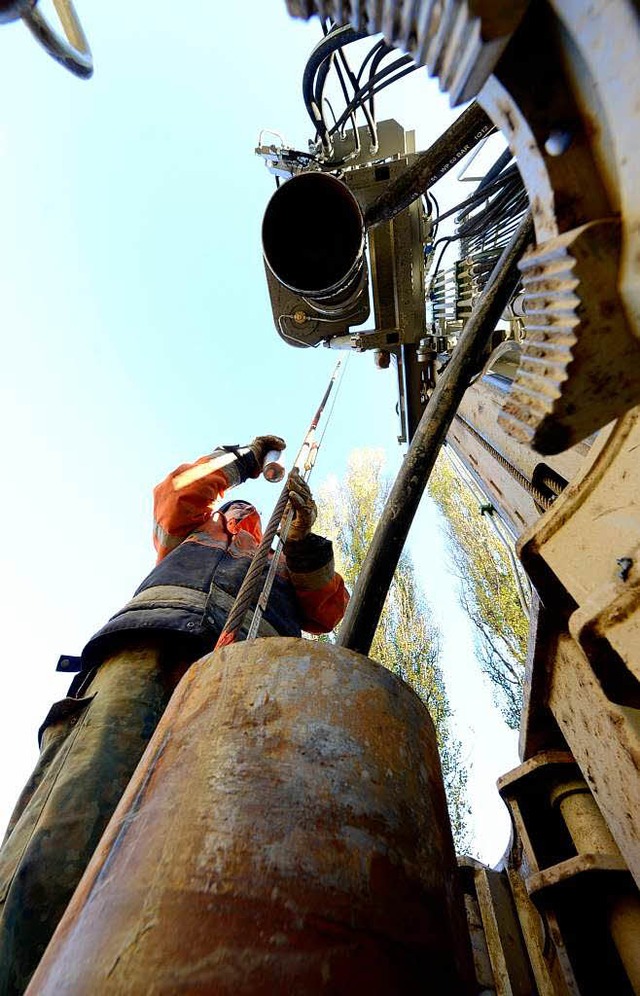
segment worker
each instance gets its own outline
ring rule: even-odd
[[[225,492],[249,478],[258,478],[266,453],[286,447],[280,436],[258,436],[247,448],[223,447],[193,463],[180,466],[154,490],[154,541],[159,561],[131,599],[87,644],[80,658],[61,657],[58,669],[77,670],[67,697],[53,705],[39,732],[40,758],[12,816],[0,854],[0,995],[22,994],[180,678],[197,658],[212,650],[261,537],[260,515],[249,501],[236,499],[220,504]],[[288,479],[290,501],[295,513],[258,636],[301,636],[301,630],[316,634],[331,631],[343,616],[348,597],[342,578],[334,571],[332,542],[311,532],[317,512],[309,487],[296,471]]]

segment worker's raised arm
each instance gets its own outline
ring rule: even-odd
[[[192,463],[181,465],[164,479],[154,490],[154,515],[153,538],[159,562],[174,549],[195,529],[204,524],[211,514],[213,503],[229,489],[250,478],[258,478],[266,452],[270,450],[283,450],[286,444],[280,437],[268,435],[255,438],[248,448],[222,447]]]

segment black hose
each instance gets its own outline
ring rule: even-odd
[[[513,157],[511,150],[507,147],[488,171],[479,183],[476,192],[480,191],[490,184],[500,174],[510,162]]]
[[[368,110],[363,103],[362,110],[366,119],[371,141],[371,148],[373,152],[377,151],[378,143],[377,131],[373,114],[373,110]],[[358,90],[358,81],[351,69],[345,54],[341,49],[337,55],[340,62],[355,94]],[[343,82],[339,65],[335,64],[340,79],[346,103],[349,103],[346,86]],[[354,120],[353,129],[356,130],[355,118]]]
[[[380,49],[373,58],[369,74],[368,82],[371,82],[375,77],[381,63],[393,49],[392,46],[385,45],[380,48]],[[369,106],[372,116],[375,112],[375,94],[373,91],[369,97]]]
[[[345,45],[366,36],[358,33],[349,25],[344,25],[332,31],[320,40],[311,53],[304,69],[302,85],[303,99],[310,118],[321,139],[325,144],[327,133],[320,111],[320,105],[316,104],[318,110],[314,112],[315,95],[315,79],[322,63],[330,57],[333,52]]]
[[[518,169],[515,166],[513,173],[506,172],[501,176],[494,180],[490,187],[485,188],[481,190],[478,189],[466,199],[447,211],[439,215],[439,222],[465,208],[473,209],[474,205],[485,201],[495,193],[502,192],[507,185],[513,182],[513,178]],[[470,213],[464,210],[460,217],[461,219],[464,214]]]
[[[383,48],[385,48],[387,52],[392,51],[393,47],[388,45],[384,39],[381,39],[370,49],[361,64],[358,73],[357,80],[359,84],[365,69],[371,59]]]
[[[379,72],[363,86],[359,90],[338,120],[338,124],[331,129],[331,134],[338,130],[351,114],[355,110],[361,105],[366,97],[372,92],[378,92],[390,83],[395,82],[403,76],[419,67],[416,66],[410,56],[402,56],[389,66]],[[378,87],[377,85],[392,73],[398,69],[409,64],[411,63],[410,68],[397,76]]]

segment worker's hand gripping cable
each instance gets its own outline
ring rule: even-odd
[[[254,613],[246,638],[254,639],[265,610],[285,541],[303,538],[309,534],[317,515],[317,510],[306,481],[314,465],[319,445],[316,439],[316,430],[343,361],[339,360],[335,368],[321,402],[312,420],[285,486],[277,502],[262,539],[241,586],[216,644],[216,649],[237,641],[245,613],[254,607]],[[277,546],[270,559],[272,542],[278,532],[279,538]],[[266,578],[263,583],[263,571],[269,562]]]
[[[300,541],[306,538],[310,532],[317,518],[317,508],[307,481],[301,475],[296,467],[290,473],[288,482],[290,510],[292,514],[291,523],[286,535],[283,535],[283,527],[280,531],[280,537],[283,543],[287,541]]]

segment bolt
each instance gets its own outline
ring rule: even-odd
[[[548,155],[554,157],[560,156],[566,152],[570,145],[572,140],[572,136],[570,132],[566,130],[557,129],[550,132],[545,142],[544,148]]]
[[[633,559],[629,557],[622,557],[615,560],[619,568],[618,577],[623,581],[627,580],[631,569],[633,565]]]

